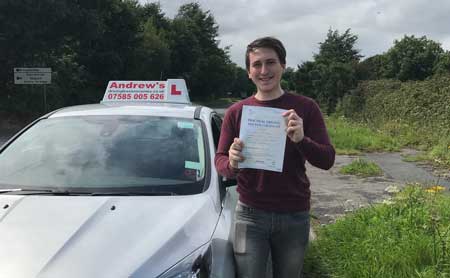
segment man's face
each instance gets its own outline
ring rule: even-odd
[[[256,48],[255,50],[249,53],[249,67],[248,74],[249,78],[253,81],[257,88],[258,92],[265,93],[269,94],[275,92],[279,89],[280,82],[285,65],[280,64],[279,58],[274,50],[267,48]]]

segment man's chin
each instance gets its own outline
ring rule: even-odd
[[[275,87],[272,86],[268,87],[263,87],[265,86],[261,87],[258,88],[260,92],[266,94],[270,94],[275,91]]]
[[[274,84],[270,83],[262,84],[260,83],[258,87],[260,90],[269,91],[273,89],[275,87]]]

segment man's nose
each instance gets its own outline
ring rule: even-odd
[[[261,69],[261,73],[263,73],[263,74],[268,72],[268,66],[264,63],[263,62]]]

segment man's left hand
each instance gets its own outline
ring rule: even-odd
[[[297,115],[296,111],[292,109],[283,113],[282,115],[285,119],[287,128],[286,129],[287,136],[289,137],[291,141],[295,143],[299,143],[304,138],[303,119]]]

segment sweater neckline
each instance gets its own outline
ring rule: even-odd
[[[254,94],[252,97],[253,101],[260,104],[269,105],[275,104],[280,102],[286,97],[288,93],[285,90],[284,93],[280,96],[274,99],[268,100],[258,100],[255,96]]]

